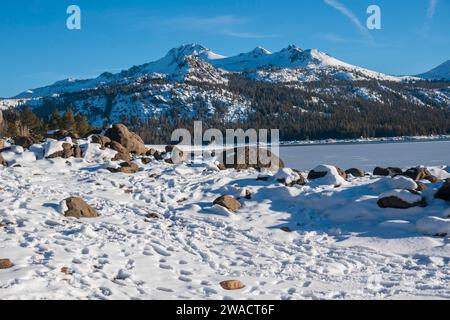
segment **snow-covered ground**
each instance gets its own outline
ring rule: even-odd
[[[379,208],[377,202],[379,195],[412,184],[413,180],[385,178],[369,176],[353,179],[339,187],[323,184],[330,179],[312,181],[305,186],[288,187],[272,179],[265,181],[257,180],[259,173],[253,170],[219,170],[210,162],[175,165],[154,161],[146,165],[136,162],[144,169],[135,175],[114,174],[108,171],[100,153],[90,152],[89,162],[85,159],[34,160],[31,154],[19,156],[21,150],[16,150],[21,167],[0,168],[0,246],[0,259],[9,258],[14,264],[13,268],[0,271],[0,299],[314,299],[349,299],[450,298],[450,246],[448,238],[425,236],[434,227],[449,228],[443,223],[450,214],[450,204],[432,197],[441,183],[431,184],[423,193],[429,207],[404,210]],[[433,160],[449,163],[448,144],[432,143],[410,144],[408,151],[399,149],[409,144],[345,146],[293,147],[282,151],[282,157],[292,168],[311,169],[322,162],[347,167],[354,164],[363,168],[373,164],[402,165],[435,164],[432,173],[442,179],[450,177],[450,169]],[[60,212],[60,201],[70,196],[79,196],[98,210],[99,218],[77,220],[64,217]],[[213,204],[214,199],[225,194],[239,197],[251,193],[251,199],[241,198],[242,207],[235,214]],[[237,291],[225,291],[218,285],[222,280],[240,279],[247,287]],[[159,214],[160,220],[146,216],[153,213]],[[286,171],[276,176],[291,176],[292,172]]]

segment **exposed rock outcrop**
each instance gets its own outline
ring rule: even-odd
[[[139,155],[144,155],[148,150],[145,145],[141,137],[134,133],[128,130],[126,126],[122,124],[116,124],[106,131],[105,135],[111,140],[117,142],[127,149],[131,153]]]

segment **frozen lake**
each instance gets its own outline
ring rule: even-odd
[[[428,141],[426,142],[390,143],[380,143],[327,145],[289,146],[281,147],[280,151],[282,159],[288,167],[304,170],[309,170],[320,164],[329,164],[336,165],[345,169],[356,167],[367,171],[371,171],[377,166],[384,166],[407,167],[420,165],[431,166],[450,165],[450,141]]]

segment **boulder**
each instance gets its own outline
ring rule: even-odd
[[[284,184],[289,187],[291,187],[295,185],[304,185],[306,184],[306,180],[301,172],[295,169],[285,168],[281,168],[273,177],[274,179],[279,182]],[[258,179],[264,181],[263,176],[259,176]],[[269,178],[268,176],[266,182]]]
[[[263,148],[253,147],[239,147],[228,153],[226,151],[217,154],[219,161],[223,164],[225,168],[230,169],[242,170],[252,168],[254,168],[258,170],[267,169],[271,171],[276,171],[281,168],[284,168],[285,166],[283,161],[269,150]]]
[[[91,138],[91,142],[94,143],[100,144],[102,149],[106,148],[109,143],[111,143],[111,139],[105,136],[101,135],[93,135]]]
[[[357,178],[362,177],[366,176],[365,175],[365,172],[362,170],[355,168],[351,168],[344,172],[348,175],[352,175],[352,176]]]
[[[432,183],[436,183],[440,181],[440,179],[435,176],[431,175],[429,175],[425,177],[424,176],[423,180],[427,180]]]
[[[0,259],[0,269],[8,269],[13,267],[13,263],[8,259]]]
[[[124,162],[120,164],[118,168],[108,168],[109,171],[113,173],[117,173],[132,174],[137,173],[139,170],[139,166],[136,164],[132,162]]]
[[[217,205],[224,207],[233,212],[236,212],[241,206],[240,202],[233,197],[231,196],[225,195],[218,198],[214,201],[214,204]]]
[[[391,176],[400,175],[403,173],[402,170],[403,169],[392,167],[385,168],[381,167],[376,167],[373,172],[373,175],[378,176]]]
[[[326,176],[330,172],[328,171],[319,171],[316,169],[312,170],[311,170],[308,175],[308,180],[314,180],[322,178]],[[344,179],[348,178],[347,177],[347,175],[345,171],[338,167],[334,166],[336,169],[339,175]],[[325,169],[325,168],[323,165],[322,167]]]
[[[408,177],[414,180],[414,181],[418,181],[423,180],[427,177],[433,175],[425,168],[417,167],[419,168],[411,168],[407,170],[403,173],[403,175]]]
[[[29,136],[20,136],[15,138],[14,139],[14,144],[20,146],[21,146],[24,148],[28,148],[37,142],[38,141],[34,138]]]
[[[444,200],[450,202],[450,179],[447,179],[445,183],[443,184],[435,195],[435,198],[438,199]]]
[[[429,187],[426,184],[419,181],[416,182],[417,186],[416,191],[423,191],[427,189]]]
[[[0,165],[6,167],[8,166],[8,164],[6,160],[5,160],[1,154],[0,152]]]
[[[63,150],[61,151],[56,152],[52,154],[47,157],[49,159],[59,158],[60,157],[64,159],[67,159],[74,156],[74,150],[71,143],[63,143],[62,146]]]
[[[64,212],[65,217],[84,218],[91,218],[96,217],[98,216],[96,210],[94,209],[86,203],[83,199],[76,197],[71,197],[64,200],[65,205]]]
[[[426,207],[427,205],[425,199],[421,196],[419,192],[412,190],[394,190],[381,195],[380,196],[378,202],[378,206],[382,208],[407,209],[415,207]]]
[[[144,155],[148,151],[142,139],[138,135],[134,133],[129,131],[127,127],[122,124],[116,124],[106,131],[105,135],[111,140],[120,143],[124,147],[130,152],[139,155]]]
[[[177,164],[185,162],[189,160],[189,153],[182,150],[179,148],[175,147],[169,152],[165,151],[170,154],[170,159],[166,159],[169,160],[168,163],[175,164]]]
[[[5,140],[1,139],[0,140],[0,150],[4,148],[5,146]]]
[[[79,145],[73,145],[72,147],[73,153],[73,157],[76,158],[82,158],[82,153],[81,149]]]
[[[225,290],[239,290],[245,288],[245,286],[241,281],[237,280],[228,280],[220,283],[220,286]]]
[[[158,159],[158,161],[163,159],[160,151],[157,150],[153,148],[151,148],[151,149],[147,151],[145,155],[148,156],[153,156],[157,161]]]
[[[145,165],[146,165],[152,162],[152,159],[147,157],[145,157],[141,159],[142,163]]]
[[[119,143],[115,141],[112,141],[106,145],[108,147],[118,152],[112,160],[115,161],[121,161],[130,162],[131,160],[130,152],[123,146]]]

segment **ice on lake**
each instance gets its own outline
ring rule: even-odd
[[[426,142],[390,143],[345,144],[323,145],[291,146],[281,147],[280,154],[287,167],[303,170],[309,170],[320,164],[332,164],[346,169],[354,167],[369,171],[373,170],[377,166],[411,167],[419,165],[432,166],[450,165],[450,141],[431,141]]]

